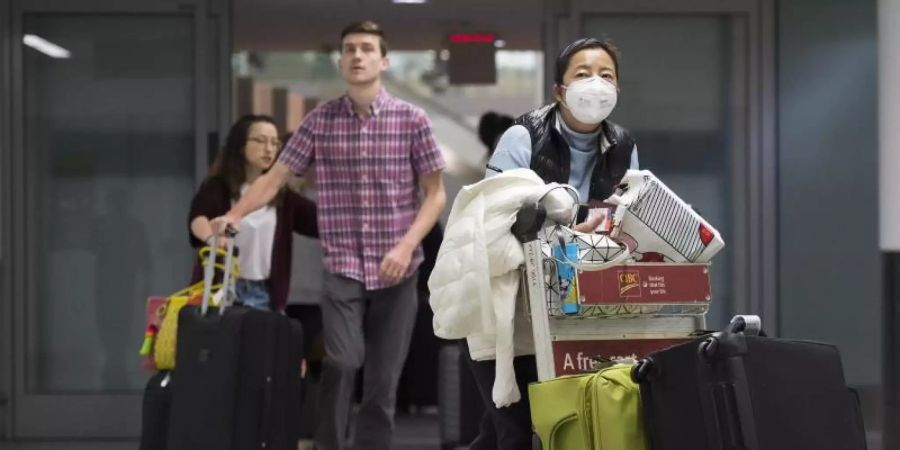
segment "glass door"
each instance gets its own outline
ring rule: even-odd
[[[131,439],[139,436],[141,394],[149,374],[143,370],[137,352],[143,338],[145,297],[173,292],[188,283],[193,257],[187,243],[187,210],[195,187],[206,171],[209,138],[220,128],[218,79],[228,80],[228,73],[216,73],[212,56],[228,28],[211,26],[209,1],[23,1],[13,2],[13,117],[11,250],[13,330],[13,436],[20,439]]]

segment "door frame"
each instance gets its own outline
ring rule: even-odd
[[[26,386],[28,356],[35,341],[29,338],[28,321],[28,305],[34,303],[34,293],[28,290],[34,285],[34,274],[29,272],[27,245],[29,207],[26,185],[29,166],[24,139],[25,126],[23,80],[24,75],[23,50],[21,43],[25,14],[159,15],[189,17],[193,20],[194,135],[195,184],[199,184],[206,175],[209,157],[209,131],[217,131],[221,137],[228,126],[231,85],[230,57],[231,47],[231,0],[214,1],[200,0],[157,0],[150,2],[135,0],[12,0],[7,15],[0,15],[8,26],[7,30],[0,24],[6,46],[0,49],[0,56],[5,56],[0,64],[0,82],[8,82],[0,94],[10,97],[0,104],[11,106],[0,111],[0,147],[4,164],[0,165],[0,211],[4,212],[0,230],[0,262],[9,261],[1,267],[0,315],[10,318],[0,323],[0,329],[12,344],[0,350],[5,373],[0,373],[0,402],[3,392],[8,392],[7,437],[17,440],[96,439],[133,439],[139,436],[141,392],[29,393]],[[212,23],[219,31],[215,74],[209,74],[210,42],[207,26]],[[219,90],[211,91],[208,87],[212,75],[218,78]],[[218,120],[210,120],[213,107],[219,107]],[[210,91],[219,98],[209,99]]]
[[[611,0],[572,0],[565,2],[546,0],[544,6],[547,19],[544,23],[545,79],[553,80],[555,69],[555,57],[564,46],[583,35],[583,24],[586,16],[605,13],[618,15],[663,17],[692,16],[729,16],[742,18],[746,24],[746,60],[731,61],[731,68],[744,68],[745,90],[740,86],[734,87],[730,95],[744,98],[747,105],[745,117],[739,119],[746,123],[743,146],[746,150],[743,155],[733,155],[732,169],[736,179],[732,203],[744,206],[736,208],[734,216],[735,238],[726,244],[734,251],[733,284],[734,302],[730,309],[743,314],[758,314],[763,317],[766,330],[773,334],[779,333],[777,220],[778,216],[776,127],[777,121],[776,94],[776,0],[684,0],[677,2],[662,0],[633,0],[626,2]],[[547,98],[552,99],[549,82]]]
[[[10,265],[11,223],[11,194],[13,190],[10,182],[11,174],[11,154],[10,125],[11,108],[10,65],[10,30],[11,5],[5,2],[0,8],[0,441],[5,440],[10,433],[12,421],[12,385],[12,344],[13,340],[12,323],[12,298]]]

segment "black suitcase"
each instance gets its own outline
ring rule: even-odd
[[[204,315],[203,306],[185,306],[179,314],[176,365],[177,382],[174,386],[169,427],[168,450],[225,450],[262,449],[295,450],[297,446],[302,394],[301,363],[303,355],[303,332],[300,324],[280,314],[238,306],[226,307],[223,312],[212,306]],[[230,286],[227,275],[223,286]],[[204,305],[208,300],[208,292],[204,297]]]
[[[172,394],[172,377],[170,371],[159,371],[148,379],[144,393],[142,405],[142,426],[139,450],[166,450],[167,446],[168,432]]]
[[[861,450],[867,447],[857,396],[846,386],[839,352],[835,346],[814,342],[771,338],[744,332],[745,320],[739,315],[727,329],[707,337],[653,353],[635,365],[632,376],[639,383],[645,424],[652,450],[732,450],[788,450],[805,449],[828,450]]]
[[[484,412],[484,404],[472,374],[460,345],[466,345],[464,340],[459,343],[454,343],[442,346],[439,353],[437,387],[438,385],[438,413],[441,450],[450,450],[462,447],[467,447],[477,436],[479,432],[480,421]]]

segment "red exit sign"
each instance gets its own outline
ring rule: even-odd
[[[496,35],[491,33],[458,33],[449,35],[449,41],[452,43],[486,43],[493,44],[496,40]]]

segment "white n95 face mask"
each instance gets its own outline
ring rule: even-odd
[[[566,106],[578,121],[587,124],[599,124],[609,116],[617,103],[617,89],[612,83],[598,76],[573,81],[567,86],[563,86],[566,91],[564,97]]]

